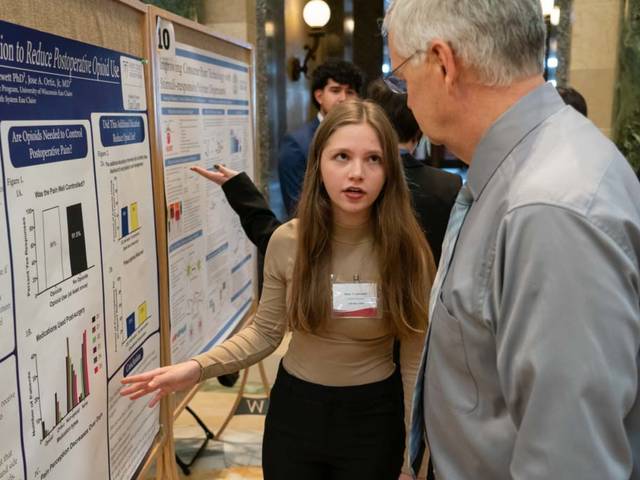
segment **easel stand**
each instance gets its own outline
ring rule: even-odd
[[[208,427],[198,415],[188,406],[184,408],[191,414],[191,415],[200,426],[205,434],[205,438],[201,445],[192,458],[187,464],[181,459],[177,453],[175,455],[177,463],[184,475],[190,475],[190,468],[197,459],[201,454],[205,448],[209,440],[215,439],[215,435],[210,431]]]
[[[241,383],[233,405],[223,423],[217,433],[213,433],[200,417],[188,406],[185,407],[198,424],[203,430],[205,437],[199,448],[188,463],[182,460],[176,452],[175,458],[177,463],[184,475],[188,476],[191,473],[190,468],[200,456],[208,444],[209,440],[216,440],[221,441],[222,434],[231,420],[235,415],[250,414],[256,414],[263,415],[267,413],[270,388],[263,363],[260,362],[257,364],[263,387],[266,393],[266,397],[245,397],[244,395],[249,373],[250,367],[243,370]]]

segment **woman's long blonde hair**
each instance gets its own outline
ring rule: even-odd
[[[289,324],[292,329],[314,332],[321,328],[331,315],[330,284],[332,251],[331,242],[333,219],[331,201],[323,185],[320,168],[321,155],[330,136],[343,126],[364,123],[372,127],[378,137],[382,150],[382,161],[385,172],[385,184],[372,206],[371,218],[380,278],[380,292],[384,318],[389,319],[394,335],[405,336],[412,331],[422,330],[426,327],[428,314],[428,297],[435,271],[433,256],[411,206],[410,196],[399,154],[397,137],[383,110],[371,101],[348,101],[334,107],[318,127],[311,145],[297,216],[299,220],[297,247],[288,312]]]

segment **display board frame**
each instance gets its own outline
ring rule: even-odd
[[[2,20],[24,27],[59,36],[66,39],[116,51],[141,59],[149,59],[148,31],[148,7],[140,2],[133,0],[72,0],[60,1],[26,0],[22,2],[0,1],[0,7],[3,11]],[[143,460],[134,467],[136,471],[131,478],[141,477],[166,444],[172,440],[169,435],[172,417],[168,402],[163,402],[160,411],[158,431]],[[150,69],[148,65],[144,67],[146,83],[145,94],[149,96]],[[163,475],[162,466],[158,466],[158,478],[173,478],[173,474]],[[146,110],[150,122],[152,118],[152,111],[148,106]],[[160,358],[160,365],[167,364],[167,358]],[[160,252],[160,244],[156,242],[156,251]],[[157,257],[152,260],[157,264]],[[155,242],[159,241],[156,235]],[[161,337],[160,342],[164,343]]]
[[[163,173],[163,151],[160,112],[160,102],[159,54],[154,45],[158,18],[171,23],[175,29],[175,37],[177,41],[249,64],[250,110],[250,119],[252,132],[253,166],[254,173],[257,167],[256,154],[258,148],[256,129],[257,120],[256,93],[256,61],[254,47],[249,43],[222,35],[205,26],[154,6],[149,5],[148,10],[148,43],[151,49],[150,54],[151,75],[149,77],[151,84],[150,110],[154,110],[155,116],[149,121],[152,143],[152,155],[157,168],[154,168],[154,188],[156,192],[156,210],[158,214],[158,237],[164,244],[166,253],[167,232],[167,208]],[[170,332],[169,285],[169,265],[167,255],[158,261],[161,287],[161,316],[166,322],[161,326]],[[171,410],[175,419],[184,409],[199,389],[199,385],[186,392],[180,392],[171,397]],[[256,301],[254,300],[254,304],[219,341],[223,340],[251,321]],[[257,296],[257,266],[254,259],[253,266],[253,286],[254,298]],[[171,345],[165,345],[164,356],[171,358]]]
[[[249,117],[252,140],[252,170],[257,172],[258,144],[256,130],[256,65],[255,50],[251,44],[219,35],[209,28],[166,11],[134,0],[26,0],[19,2],[0,0],[3,21],[95,46],[112,50],[141,59],[144,65],[146,102],[155,222],[155,237],[160,335],[160,366],[171,364],[169,285],[169,268],[167,252],[167,206],[165,193],[162,138],[160,124],[158,57],[154,44],[157,18],[161,18],[175,25],[177,39],[182,42],[247,64],[250,93]],[[150,467],[156,462],[155,476],[159,479],[178,479],[173,438],[173,422],[199,388],[195,387],[185,394],[167,396],[161,401],[158,431],[143,460],[138,463],[131,478],[145,478]],[[221,341],[249,321],[255,304],[255,303],[216,340]],[[252,293],[254,300],[257,295],[257,283],[256,253],[251,261]]]

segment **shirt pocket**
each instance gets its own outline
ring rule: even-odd
[[[448,312],[441,299],[437,299],[434,311],[429,346],[427,383],[425,387],[434,389],[439,401],[455,410],[465,413],[471,413],[478,405],[479,395],[477,384],[471,372],[460,322]]]

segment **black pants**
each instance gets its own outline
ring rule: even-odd
[[[280,366],[271,395],[270,405],[265,424],[262,461],[265,480],[351,480],[356,479],[379,480],[397,480],[403,461],[404,433],[402,386],[398,370],[386,380],[366,385],[342,387],[328,387],[307,382],[290,375]]]

